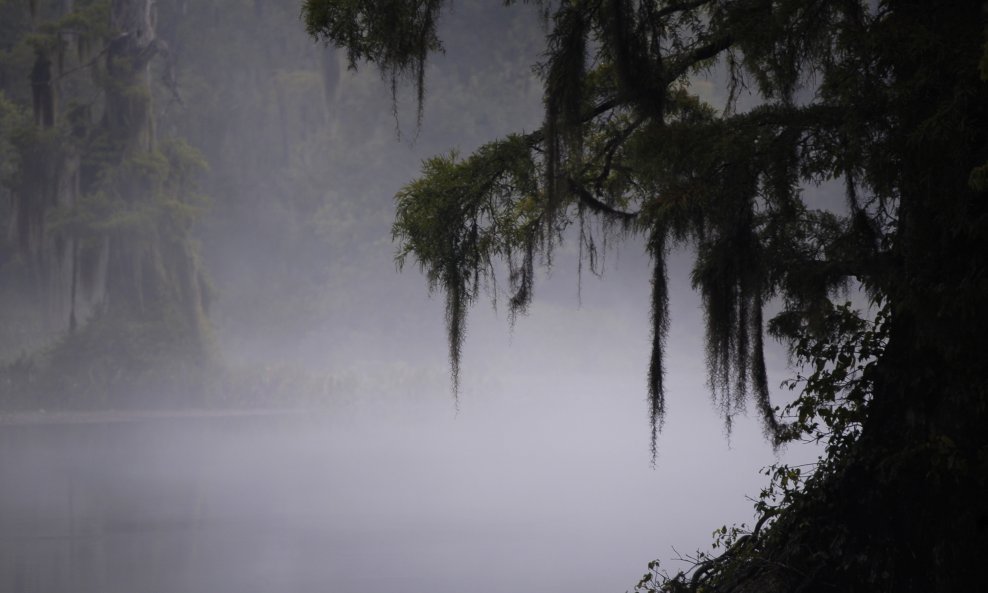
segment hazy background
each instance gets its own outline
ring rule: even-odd
[[[227,417],[56,416],[50,412],[5,417],[0,439],[0,590],[21,591],[431,591],[626,591],[656,557],[672,570],[686,567],[670,559],[709,547],[714,528],[751,519],[751,501],[766,481],[757,470],[778,460],[753,418],[737,417],[730,438],[705,386],[701,303],[689,287],[689,253],[675,254],[670,263],[672,324],[668,344],[668,412],[654,469],[651,464],[645,381],[648,352],[649,264],[639,241],[614,238],[600,279],[585,270],[578,286],[575,245],[564,242],[550,272],[539,280],[531,313],[509,328],[505,313],[482,304],[469,313],[458,405],[450,394],[441,295],[430,296],[414,264],[398,275],[390,235],[394,193],[417,174],[422,159],[453,148],[464,154],[498,135],[537,128],[542,120],[541,85],[530,69],[542,51],[544,33],[534,7],[460,1],[442,23],[446,52],[429,63],[422,127],[417,127],[413,93],[403,88],[394,117],[388,84],[371,68],[349,71],[344,56],[311,42],[302,31],[295,2],[160,1],[158,32],[172,47],[182,102],[158,99],[159,131],[187,139],[211,165],[198,182],[211,203],[195,232],[214,289],[210,317],[221,362],[231,379],[223,396],[232,408],[298,408],[303,401],[319,410]],[[4,334],[6,362],[59,334],[41,325]],[[771,385],[787,378],[785,353],[776,347],[767,355]],[[313,392],[280,404],[271,394],[292,391],[299,384]],[[815,458],[813,451],[792,450],[788,460]]]

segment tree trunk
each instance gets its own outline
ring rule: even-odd
[[[988,267],[988,201],[967,183],[972,170],[988,160],[988,91],[984,81],[972,80],[969,73],[978,71],[983,25],[978,19],[979,3],[970,3],[971,15],[960,11],[931,11],[925,2],[898,2],[894,14],[912,23],[923,23],[924,33],[945,41],[953,55],[943,55],[941,68],[920,68],[909,53],[893,60],[895,75],[904,89],[890,108],[903,116],[898,126],[900,153],[891,157],[901,163],[900,209],[893,263],[884,291],[892,308],[889,340],[875,375],[874,399],[862,435],[856,465],[870,498],[855,503],[868,509],[861,532],[886,535],[896,551],[893,578],[899,579],[897,590],[957,591],[974,582],[988,544],[988,373],[979,344],[984,340],[984,308],[988,295],[984,274]],[[952,133],[923,133],[933,122]]]

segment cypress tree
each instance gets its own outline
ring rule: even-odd
[[[983,2],[764,0],[576,0],[542,5],[549,18],[544,73],[546,119],[540,131],[498,139],[465,158],[443,155],[427,161],[421,176],[399,191],[394,232],[401,262],[411,257],[445,296],[455,386],[466,311],[481,296],[499,261],[509,266],[513,312],[525,309],[533,295],[533,261],[550,255],[566,227],[595,218],[612,228],[644,236],[653,263],[652,352],[648,375],[653,436],[664,417],[663,353],[668,324],[665,254],[674,242],[688,242],[697,250],[692,279],[706,309],[709,382],[727,421],[752,399],[774,443],[813,437],[827,442],[827,454],[811,477],[794,489],[799,472],[781,467],[772,485],[785,493],[781,503],[762,501],[757,529],[736,540],[720,558],[700,558],[692,573],[642,580],[640,589],[671,591],[958,591],[970,586],[988,542],[988,379],[980,343],[986,324],[988,252],[988,50]],[[396,82],[408,73],[421,92],[427,55],[442,48],[435,27],[446,2],[307,0],[304,19],[312,36],[347,47],[353,60],[372,60]],[[812,369],[786,419],[769,402],[763,351],[765,333],[784,341]],[[805,187],[837,180],[845,186],[846,212],[815,211],[804,197]],[[695,94],[690,78],[713,68],[727,72],[726,105],[711,105]],[[874,323],[839,303],[840,289],[858,282],[881,311]],[[774,298],[782,312],[766,321],[763,308]],[[757,100],[751,107],[737,101],[747,89]]]

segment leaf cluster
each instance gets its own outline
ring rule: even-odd
[[[307,32],[312,36],[331,39],[340,46],[346,47],[351,67],[355,67],[359,61],[367,60],[377,64],[383,75],[390,78],[392,89],[392,97],[396,98],[397,84],[404,79],[410,77],[418,90],[419,118],[421,114],[425,80],[425,65],[429,52],[441,51],[442,47],[436,28],[441,9],[446,4],[445,0],[427,0],[420,2],[405,2],[398,0],[375,0],[370,2],[362,0],[312,0],[305,3],[303,17]]]

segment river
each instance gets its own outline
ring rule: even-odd
[[[445,396],[417,403],[368,405],[337,412],[237,415],[198,415],[34,416],[18,422],[8,416],[0,433],[0,591],[23,593],[225,593],[329,591],[342,593],[417,592],[620,592],[630,589],[651,558],[667,559],[710,544],[709,532],[726,522],[750,520],[751,503],[743,498],[762,485],[756,469],[774,460],[753,423],[742,423],[728,446],[708,405],[698,406],[703,422],[684,409],[663,434],[657,467],[650,467],[643,401],[593,387],[587,378],[584,387],[554,394],[547,385],[528,384],[528,391],[462,401],[459,413]]]

